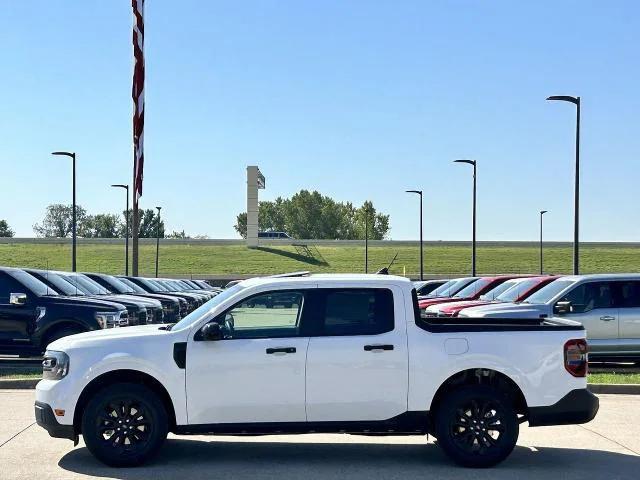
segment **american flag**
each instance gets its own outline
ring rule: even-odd
[[[133,186],[134,200],[136,207],[138,200],[142,194],[144,155],[143,143],[144,145],[144,87],[145,73],[144,50],[144,0],[132,0],[132,5],[134,18],[133,35],[133,43],[135,64],[133,76],[132,97],[134,105],[133,124],[134,166],[134,173]]]

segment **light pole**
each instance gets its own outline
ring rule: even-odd
[[[156,247],[155,273],[155,277],[157,278],[158,277],[159,255],[159,250],[160,228],[161,222],[160,215],[161,209],[162,207],[157,206],[156,208],[158,212],[157,225],[156,238],[157,242]]]
[[[548,212],[546,210],[542,210],[541,212],[540,210],[540,241],[539,245],[540,265],[540,274],[542,275],[544,274],[543,269],[543,215]]]
[[[454,163],[464,163],[469,164],[473,166],[473,202],[472,211],[473,209],[472,218],[472,271],[471,275],[476,277],[476,202],[477,192],[476,188],[477,182],[477,162],[474,160],[462,159],[454,160]]]
[[[126,225],[125,236],[125,275],[128,276],[129,274],[129,186],[125,184],[112,184],[111,187],[122,188],[126,190],[126,202],[125,221]]]
[[[76,201],[76,156],[75,152],[57,151],[52,153],[53,156],[69,156],[72,160],[72,171],[73,169],[72,178],[72,271],[76,273],[76,256],[77,236]]]
[[[368,273],[368,211],[365,207],[365,273]]]
[[[407,190],[406,193],[414,193],[419,195],[420,199],[419,219],[420,237],[420,280],[422,281],[424,278],[423,248],[423,190]]]
[[[575,149],[575,170],[574,193],[574,234],[573,257],[573,271],[574,275],[579,275],[579,181],[580,159],[580,106],[581,102],[580,97],[566,96],[550,96],[545,100],[556,101],[564,101],[576,105],[576,126]]]

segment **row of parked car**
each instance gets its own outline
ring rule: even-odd
[[[0,353],[27,356],[41,354],[49,343],[68,335],[99,329],[146,324],[176,322],[222,291],[201,280],[182,280],[109,275],[97,273],[74,273],[70,272],[0,267]]]
[[[597,360],[627,360],[640,361],[640,274],[597,274],[570,276],[526,276],[506,275],[486,277],[468,277],[445,280],[432,280],[424,282],[416,282],[421,316],[433,323],[446,318],[448,322],[470,323],[477,319],[495,318],[497,324],[502,319],[533,319],[563,317],[582,323],[586,329],[590,348],[590,358]]]

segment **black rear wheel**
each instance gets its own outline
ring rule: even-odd
[[[504,460],[514,448],[519,434],[519,424],[517,415],[510,399],[500,391],[492,387],[481,385],[460,387],[444,396],[436,413],[435,424],[436,436],[445,453],[457,463],[466,467],[490,467]]]
[[[82,417],[82,433],[87,447],[95,457],[104,463],[111,466],[124,467],[141,465],[153,457],[159,450],[167,436],[168,422],[166,411],[161,401],[153,391],[142,385],[122,383],[109,386],[100,391],[89,400]]]

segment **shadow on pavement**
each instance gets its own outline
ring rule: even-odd
[[[526,447],[518,446],[507,460],[497,467],[481,470],[464,469],[451,463],[435,444],[379,444],[243,442],[206,441],[183,439],[169,439],[154,462],[142,467],[126,469],[109,468],[100,463],[84,448],[77,448],[61,458],[58,465],[65,470],[90,476],[132,480],[158,480],[166,478],[226,478],[241,479],[270,478],[307,480],[337,478],[360,479],[424,478],[469,479],[504,479],[555,478],[570,479],[599,478],[616,479],[639,478],[640,457],[605,451],[538,447],[534,450]]]

